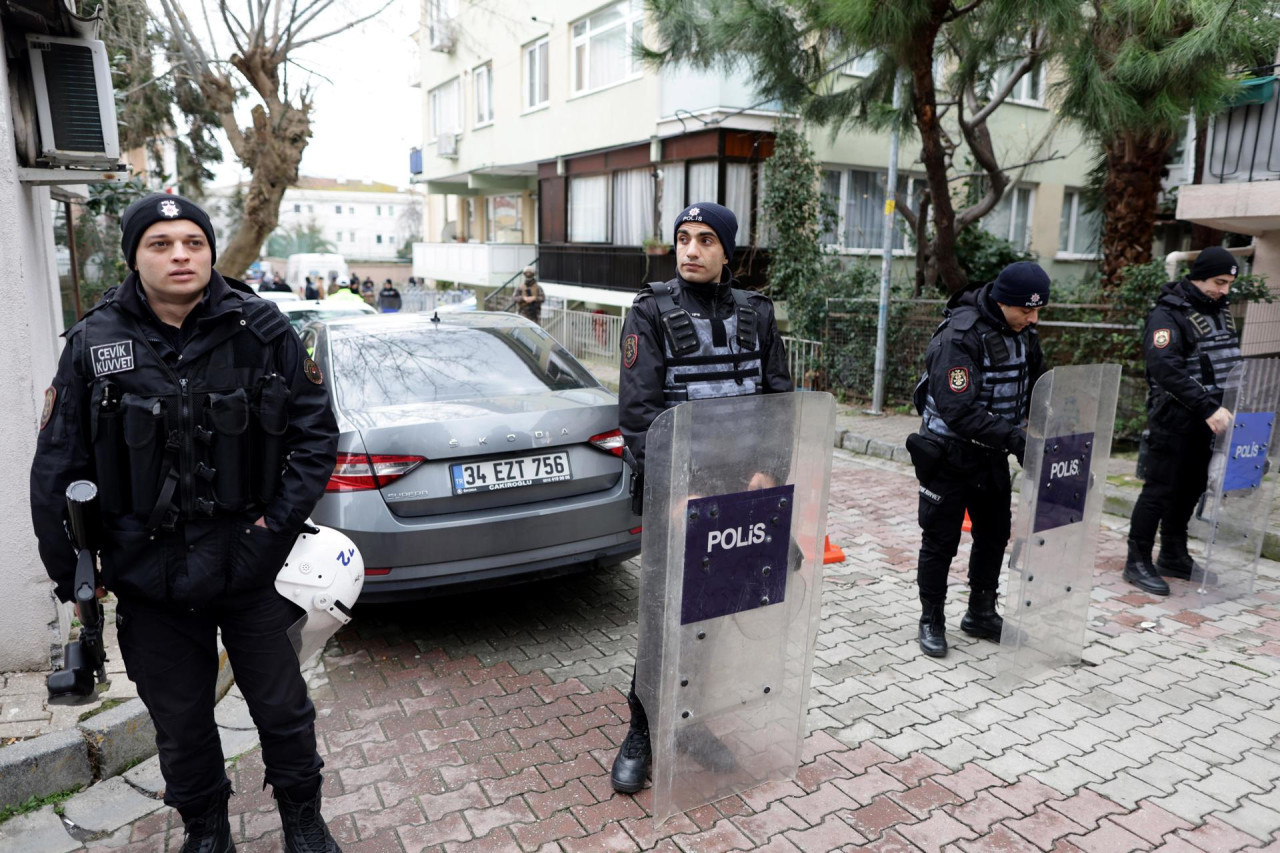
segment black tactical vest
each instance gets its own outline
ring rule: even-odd
[[[1208,316],[1190,309],[1186,314],[1197,336],[1194,347],[1186,359],[1186,367],[1189,375],[1196,378],[1211,393],[1220,392],[1238,379],[1242,357],[1233,317],[1230,310],[1225,309]]]
[[[1026,416],[1029,400],[1028,377],[1028,344],[1023,335],[1004,331],[981,323],[975,331],[981,332],[982,348],[982,382],[977,394],[977,405],[997,416],[1020,426]],[[928,373],[921,383],[924,399],[922,418],[925,429],[939,436],[963,440],[942,418],[933,395],[929,392]],[[934,334],[946,334],[945,326]],[[1026,334],[1035,335],[1034,328],[1027,330]]]
[[[161,333],[109,298],[84,317],[79,336],[81,370],[90,385],[89,424],[102,512],[133,516],[149,529],[168,528],[183,520],[263,508],[275,495],[283,463],[283,438],[288,419],[289,384],[276,365],[276,339],[290,330],[286,319],[267,302],[232,291],[224,297],[239,304],[199,322],[199,330],[174,363],[167,363],[158,352]]]
[[[669,408],[689,400],[708,399],[750,395],[763,392],[761,351],[758,343],[757,314],[749,305],[745,291],[730,289],[736,305],[733,314],[723,322],[725,336],[723,345],[716,345],[714,323],[710,318],[696,318],[677,304],[674,297],[679,294],[680,283],[672,282],[649,284],[657,300],[663,334],[666,372],[664,378],[664,406]]]

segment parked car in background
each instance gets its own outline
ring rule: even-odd
[[[307,323],[317,318],[333,319],[339,317],[357,316],[379,313],[371,306],[349,300],[298,300],[279,302],[279,307],[296,331],[300,332]]]
[[[366,569],[362,602],[391,601],[449,585],[500,580],[614,564],[639,553],[641,520],[630,512],[629,473],[624,470],[616,398],[538,325],[508,313],[460,312],[433,316],[418,314],[312,320],[301,333],[328,383],[340,429],[338,465],[313,515],[314,522],[342,530],[360,547]]]
[[[297,302],[302,301],[296,293],[280,291],[258,290],[257,295],[264,299],[279,303]]]

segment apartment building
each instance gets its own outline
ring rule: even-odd
[[[285,192],[280,206],[277,235],[314,225],[336,252],[354,261],[393,261],[409,239],[419,233],[421,199],[416,194],[385,183],[368,180],[303,176]],[[227,206],[235,191],[234,187],[212,188],[207,194],[213,203],[215,226],[227,234]],[[263,252],[268,252],[268,245],[263,245]]]
[[[675,272],[671,255],[645,255],[646,240],[670,241],[669,225],[687,202],[715,199],[739,215],[737,273],[749,285],[763,280],[773,235],[759,225],[764,161],[771,155],[777,122],[793,120],[752,92],[743,75],[646,68],[633,58],[631,47],[650,30],[641,0],[486,1],[427,0],[418,37],[424,112],[423,145],[410,156],[413,180],[426,185],[425,243],[415,247],[415,274],[481,286],[500,283],[535,257],[544,285],[572,296],[589,287],[598,304],[628,304],[631,290]],[[983,226],[1035,251],[1056,278],[1080,276],[1096,254],[1099,222],[1081,200],[1092,153],[1073,129],[1057,121],[1046,99],[1048,83],[1043,70],[1020,81],[1013,97],[992,116],[991,129],[1005,164],[1039,161],[1015,172],[1016,182]],[[822,237],[831,252],[852,259],[881,257],[889,135],[814,129],[809,136],[823,167],[822,185],[839,209],[838,222]],[[905,144],[898,165],[902,189],[911,194],[922,177],[916,146]],[[852,77],[870,72],[874,61],[864,56],[841,71]],[[906,267],[911,254],[900,235],[894,253]]]

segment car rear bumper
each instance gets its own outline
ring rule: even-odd
[[[485,584],[574,567],[609,565],[631,558],[640,552],[640,535],[625,532],[555,547],[508,554],[498,559],[487,557],[449,563],[396,567],[388,575],[367,575],[358,603],[391,603],[448,586]]]

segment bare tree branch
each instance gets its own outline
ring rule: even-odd
[[[953,21],[973,11],[986,0],[973,0],[968,5],[959,8],[955,7],[954,3],[951,4],[951,10],[944,19],[947,22]]]
[[[1042,31],[1033,34],[1031,47],[1028,53],[1012,70],[1009,77],[999,89],[993,93],[987,104],[975,112],[970,121],[970,126],[975,126],[985,121],[1008,97],[1021,79],[1028,73],[1032,71],[1044,50],[1047,37]]]
[[[1064,159],[1066,155],[1054,154],[1047,157],[1031,160],[1018,164],[1012,166],[1004,167],[1004,172],[1012,172],[1013,170],[1024,169],[1030,166],[1054,161]],[[952,182],[972,177],[984,176],[988,173],[984,171],[974,171],[956,175],[948,179]]]
[[[393,4],[396,0],[387,0],[373,12],[332,31],[326,33],[322,35],[310,38],[293,43],[295,48],[304,46],[308,44],[326,39],[358,25],[376,16]]]

